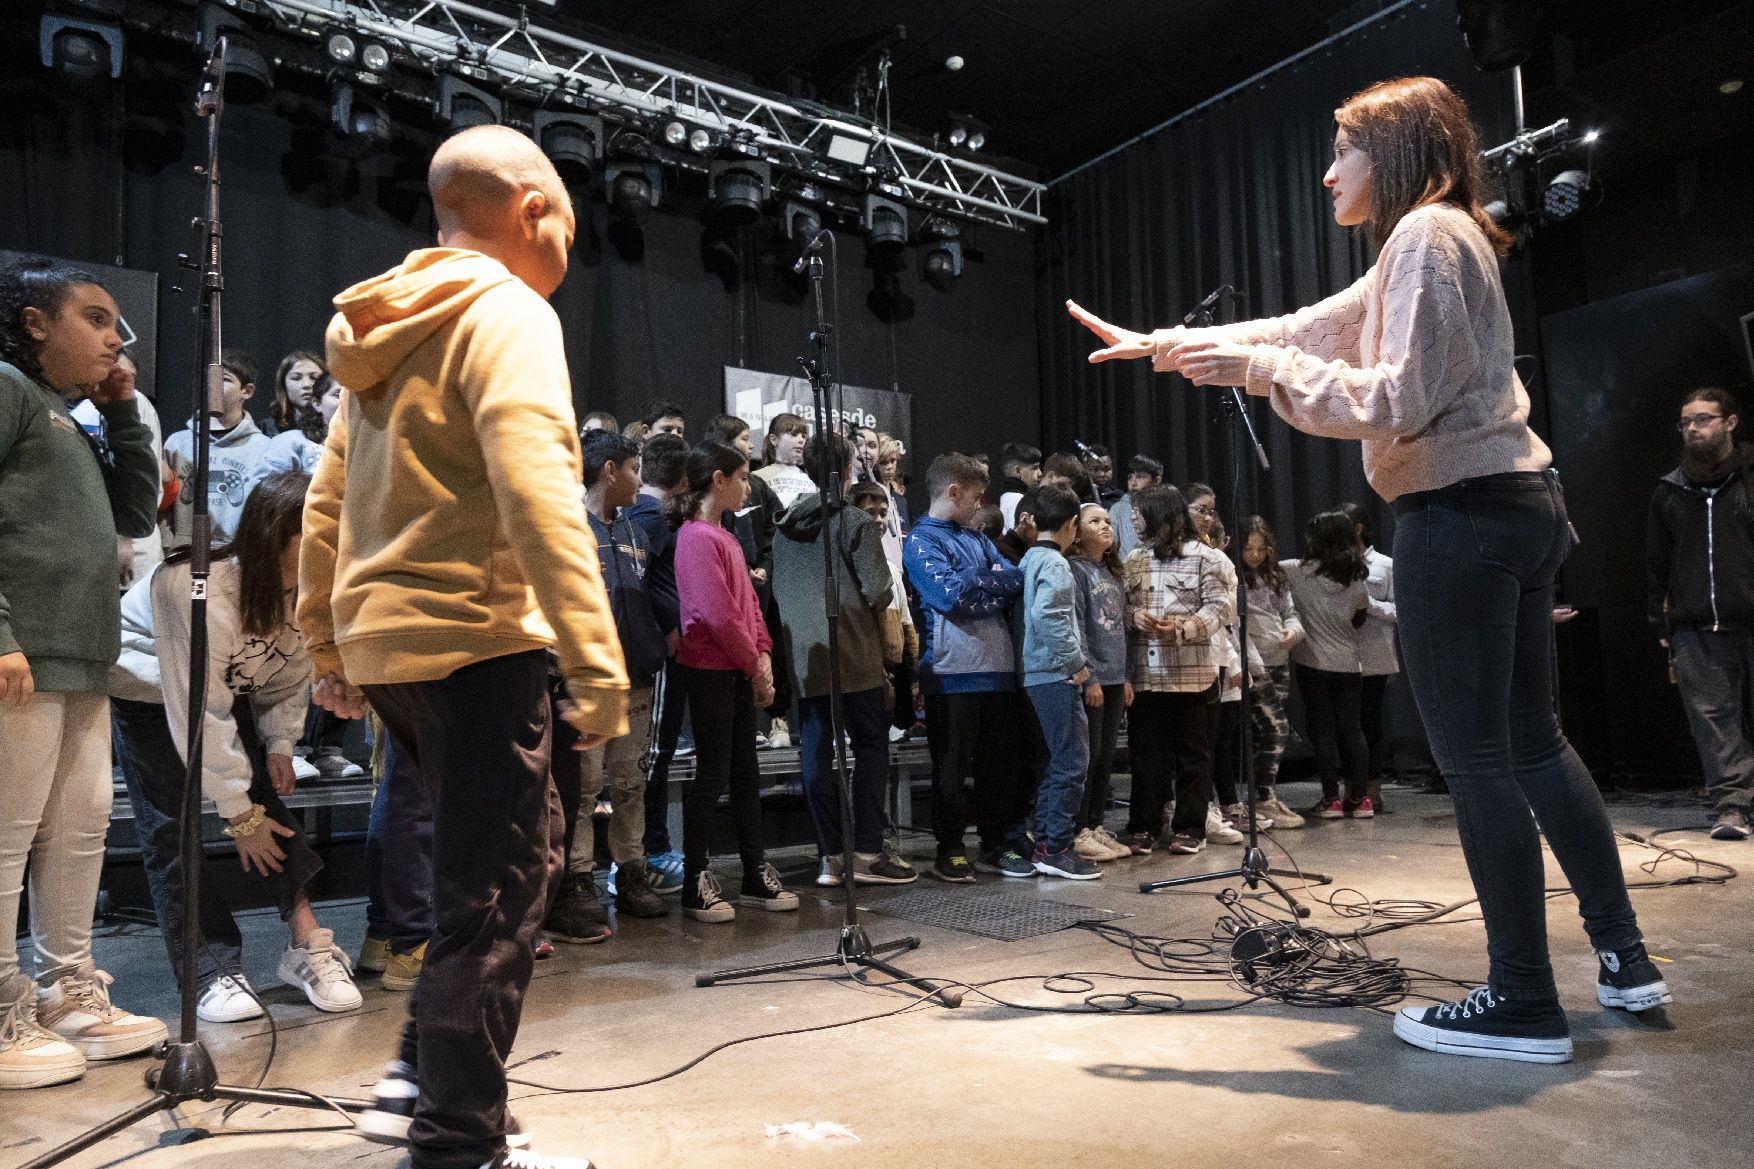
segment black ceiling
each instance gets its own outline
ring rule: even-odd
[[[713,75],[850,109],[859,66],[872,78],[879,48],[891,56],[891,111],[896,129],[927,137],[949,130],[951,113],[970,116],[987,126],[986,154],[1050,179],[1388,6],[1395,0],[858,0],[559,0],[556,8],[528,5],[536,20],[573,26],[589,37]],[[1754,73],[1754,4],[1747,0],[1542,0],[1537,53],[1528,67],[1531,123],[1569,114],[1578,124],[1599,126],[1625,154],[1680,150],[1747,130],[1754,119],[1754,75],[1740,94],[1725,97],[1716,87],[1727,78]],[[514,12],[519,0],[476,0]],[[966,62],[958,72],[943,67],[953,54]]]
[[[621,45],[644,46],[673,64],[679,54],[769,89],[847,106],[857,64],[875,61],[875,43],[900,25],[907,38],[889,43],[893,124],[928,135],[949,129],[948,113],[968,115],[989,127],[985,153],[1027,162],[1044,177],[1053,177],[1329,35],[1334,19],[1383,6],[1368,0],[1242,0],[854,0],[559,0],[558,15]],[[964,58],[965,67],[952,73],[942,63],[953,54]],[[532,5],[535,20],[554,19]]]

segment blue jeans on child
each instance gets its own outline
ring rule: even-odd
[[[408,954],[430,938],[434,928],[433,911],[432,811],[421,776],[408,754],[397,749],[393,739],[387,736],[384,745],[384,774],[379,778],[369,816],[365,852],[365,880],[367,891],[367,936],[388,942],[393,953]]]
[[[1083,687],[1066,682],[1056,682],[1026,687],[1048,749],[1048,763],[1037,790],[1035,814],[1035,837],[1038,847],[1045,845],[1050,853],[1071,848],[1076,836],[1090,754],[1088,721],[1083,702]]]

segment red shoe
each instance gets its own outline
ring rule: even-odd
[[[1341,800],[1337,798],[1331,800],[1323,799],[1318,801],[1308,813],[1312,817],[1320,819],[1336,819],[1343,818],[1346,814]]]
[[[1355,802],[1347,803],[1344,808],[1344,815],[1350,818],[1369,819],[1375,817],[1376,813],[1373,801],[1367,796]]]
[[[543,960],[552,958],[554,951],[553,945],[546,937],[538,936],[533,947],[535,960]]]

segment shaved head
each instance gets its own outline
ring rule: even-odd
[[[564,186],[553,165],[532,139],[509,127],[489,125],[465,129],[440,145],[429,167],[428,183],[442,231],[449,233],[460,230],[473,234],[490,234],[498,229],[498,221],[507,217],[518,198],[531,190],[542,193],[555,208],[570,207]]]
[[[429,167],[428,186],[434,203],[440,240],[444,245],[475,250],[501,260],[513,272],[547,297],[565,274],[565,253],[571,244],[575,223],[569,195],[552,163],[529,137],[506,126],[490,125],[466,129],[440,144]]]

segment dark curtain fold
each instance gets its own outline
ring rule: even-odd
[[[1044,440],[1049,449],[1069,449],[1073,439],[1104,442],[1115,452],[1118,475],[1133,452],[1162,458],[1173,481],[1202,480],[1229,494],[1232,464],[1227,429],[1219,419],[1221,392],[1194,387],[1176,374],[1154,374],[1143,361],[1089,365],[1085,357],[1098,343],[1063,311],[1068,297],[1115,323],[1143,330],[1173,324],[1214,287],[1228,283],[1245,292],[1247,317],[1284,314],[1340,290],[1365,272],[1374,257],[1358,233],[1335,226],[1321,179],[1331,159],[1334,109],[1351,94],[1379,80],[1425,73],[1446,80],[1468,100],[1487,146],[1508,137],[1511,127],[1509,75],[1481,75],[1470,61],[1449,3],[1412,5],[1294,62],[1056,185],[1039,249],[1038,318]],[[1259,399],[1248,404],[1274,468],[1263,477],[1250,456],[1245,462],[1244,497],[1277,527],[1282,555],[1295,555],[1303,523],[1314,513],[1346,499],[1377,507],[1379,543],[1389,540],[1390,517],[1364,481],[1358,444],[1313,438],[1292,431]]]

